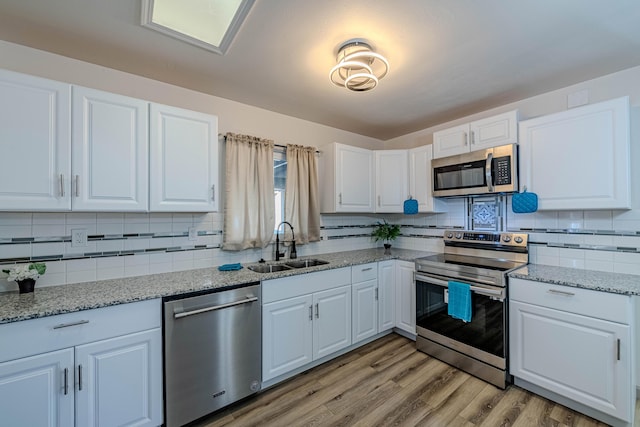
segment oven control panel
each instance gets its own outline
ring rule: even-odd
[[[528,243],[528,234],[524,233],[500,232],[488,232],[465,230],[446,230],[444,233],[444,239],[445,245],[449,244],[464,243],[464,242],[490,246],[526,247]]]

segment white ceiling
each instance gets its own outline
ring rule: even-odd
[[[140,75],[342,129],[385,140],[517,100],[640,64],[640,1],[636,0],[344,0],[257,0],[226,55],[220,56],[140,26],[140,0],[0,0],[0,39],[41,49]],[[338,46],[350,38],[364,38],[391,62],[390,72],[373,92],[355,93],[333,86],[327,78]]]

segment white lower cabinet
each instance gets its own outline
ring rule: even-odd
[[[262,345],[263,383],[351,345],[351,268],[343,268],[271,280],[262,281],[262,310],[263,324]]]
[[[359,283],[352,284],[352,335],[354,344],[375,335],[378,331],[378,300],[377,302],[378,287],[377,278]]]
[[[635,399],[634,386],[632,379],[633,359],[631,324],[633,320],[630,297],[517,279],[510,279],[510,373],[516,378],[516,384],[526,387],[527,383],[553,393],[549,398],[559,396],[570,401],[561,403],[571,407],[573,402],[615,418],[603,418],[597,413],[587,413],[610,424],[625,425],[632,422]],[[585,411],[582,407],[573,407],[578,410]],[[519,384],[520,380],[527,382]]]
[[[415,263],[411,262],[398,260],[396,261],[395,300],[396,304],[395,315],[395,327],[414,335],[416,334],[416,296],[414,279]]]
[[[0,334],[5,342],[15,343],[0,349],[0,412],[3,424],[14,426],[97,426],[101,425],[136,426],[159,426],[163,421],[162,380],[162,338],[159,300],[147,301],[0,325]],[[35,354],[36,348],[44,352]]]
[[[397,261],[393,260],[387,261],[382,261],[378,263],[378,332],[381,332],[392,329],[396,324],[395,319],[396,281],[395,276]]]

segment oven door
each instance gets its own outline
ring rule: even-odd
[[[506,369],[505,353],[506,349],[506,288],[488,286],[483,284],[470,282],[472,294],[472,318],[470,322],[465,322],[447,315],[448,291],[448,281],[446,277],[416,272],[416,323],[418,335],[438,343],[449,348],[501,369]]]

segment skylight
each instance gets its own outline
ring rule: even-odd
[[[255,0],[142,0],[142,25],[178,39],[219,54],[225,54],[228,48]]]

